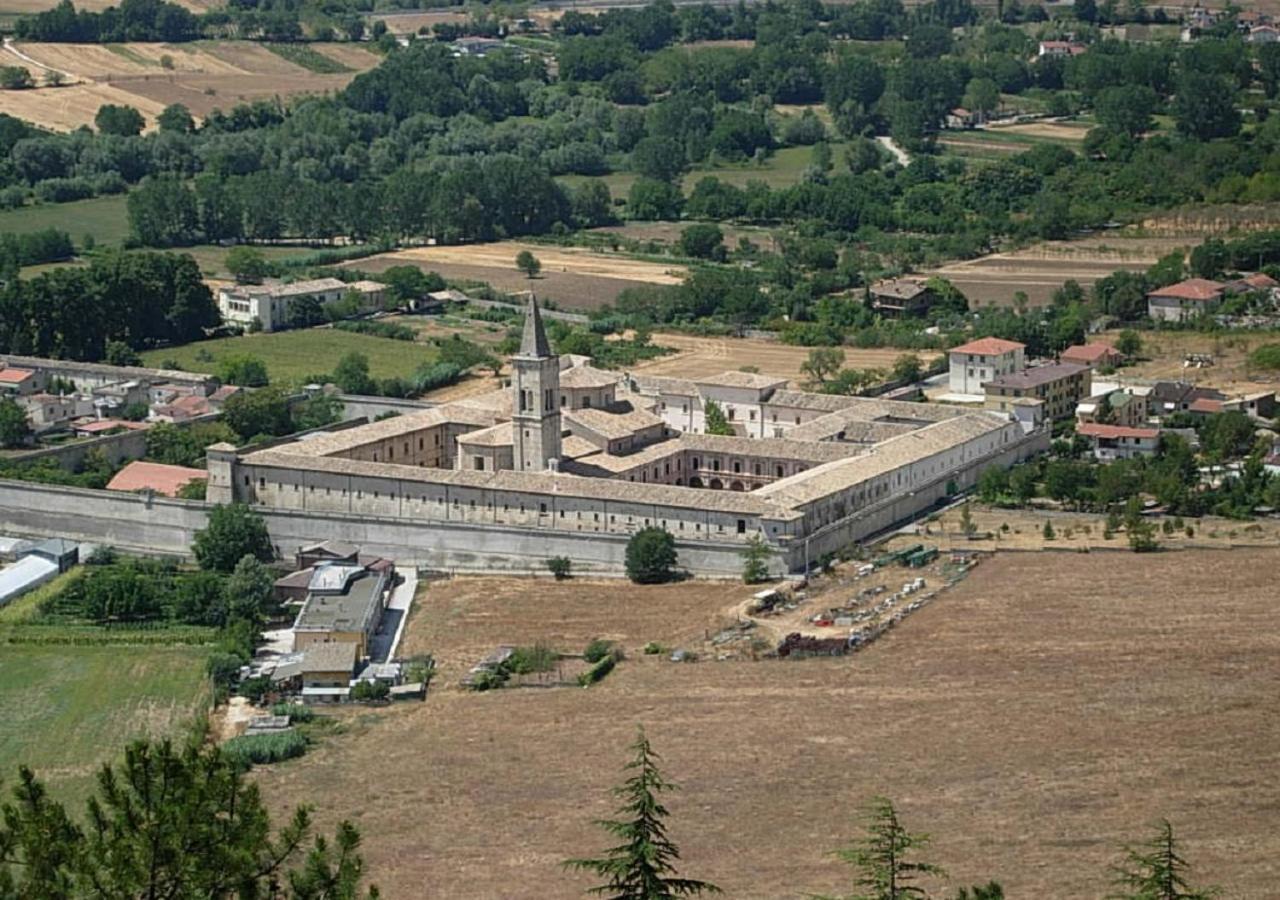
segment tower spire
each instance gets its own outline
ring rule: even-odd
[[[523,357],[534,358],[543,358],[551,356],[549,345],[535,296],[530,290],[525,310],[525,315],[522,338],[519,355]]]

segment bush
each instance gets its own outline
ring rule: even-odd
[[[563,580],[570,577],[572,563],[569,558],[562,556],[558,556],[546,559],[545,564],[553,576],[558,580]]]
[[[234,738],[224,743],[221,748],[224,755],[233,761],[245,767],[255,764],[268,764],[302,756],[307,749],[307,741],[299,732],[291,730],[279,734],[242,736]]]
[[[517,647],[506,663],[506,667],[514,674],[526,674],[550,671],[555,668],[560,655],[550,648],[542,644],[537,644],[530,647]]]
[[[592,640],[585,649],[583,655],[584,660],[590,663],[596,663],[610,654],[613,647],[613,642],[608,640],[598,638]]]
[[[578,676],[578,682],[582,687],[587,687],[603,679],[616,665],[613,655],[606,655],[585,672]]]
[[[387,699],[390,694],[390,687],[386,682],[361,680],[352,687],[350,694],[351,699],[357,701],[378,701]]]
[[[239,684],[238,693],[248,699],[255,704],[259,703],[271,687],[270,677],[265,676],[260,676],[247,679]]]
[[[416,332],[407,326],[394,323],[366,320],[350,320],[334,323],[333,328],[342,331],[369,335],[390,339],[413,342],[416,337]]]
[[[1280,370],[1280,344],[1271,343],[1259,346],[1249,354],[1249,363],[1252,367],[1271,371]]]
[[[289,716],[292,722],[303,724],[313,721],[316,715],[312,708],[301,704],[282,702],[278,702],[271,707],[271,714],[277,716]]]

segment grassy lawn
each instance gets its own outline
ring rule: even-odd
[[[98,244],[120,244],[129,232],[125,194],[59,204],[43,204],[16,209],[0,211],[0,232],[25,233],[53,227],[67,232],[79,248],[85,235],[90,233]]]
[[[74,814],[81,815],[80,803],[91,789],[97,766],[118,756],[128,741],[142,737],[177,735],[207,703],[207,685],[204,673],[204,651],[194,648],[10,645],[0,648],[4,663],[0,668],[0,739],[0,772],[10,784],[19,765],[30,765],[59,799],[71,802]]]
[[[225,269],[225,259],[232,247],[216,245],[199,245],[190,247],[177,248],[174,252],[188,254],[195,258],[206,278],[231,279],[232,275]],[[263,245],[253,247],[269,260],[276,260],[303,253],[309,252],[308,248]]]
[[[218,361],[228,356],[248,355],[264,360],[272,383],[301,382],[312,375],[331,372],[341,357],[349,352],[359,352],[367,356],[373,377],[408,377],[421,364],[434,358],[434,349],[418,343],[394,340],[325,328],[247,335],[188,344],[180,347],[154,350],[142,353],[145,365],[158,365],[165,360],[176,361],[185,371],[214,372]]]

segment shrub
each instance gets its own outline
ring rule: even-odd
[[[598,638],[592,640],[587,646],[583,654],[583,658],[590,663],[597,663],[606,656],[610,655],[613,646],[613,642],[605,639]]]
[[[562,556],[558,556],[547,559],[545,563],[548,569],[557,580],[563,580],[570,577],[572,563],[569,558]]]
[[[315,716],[314,710],[306,705],[286,702],[278,702],[271,707],[271,714],[277,716],[289,716],[294,723],[308,723],[314,720]]]
[[[369,335],[391,339],[411,342],[416,339],[416,332],[407,326],[394,323],[366,320],[350,320],[334,323],[333,328],[342,331]]]
[[[603,679],[616,665],[613,655],[606,655],[585,672],[579,675],[578,682],[582,687],[587,687]]]
[[[246,767],[255,764],[268,764],[299,757],[305,753],[307,745],[306,738],[296,731],[291,730],[278,734],[243,736],[234,738],[224,743],[221,748],[224,755],[234,762]]]
[[[375,680],[371,681],[361,680],[352,687],[350,694],[351,699],[357,701],[378,701],[387,699],[390,694],[390,687],[386,682]]]
[[[555,651],[543,644],[537,644],[530,647],[517,647],[506,664],[511,672],[517,674],[526,674],[549,671],[555,668],[559,656]]]
[[[1053,540],[1056,538],[1056,534],[1050,521],[1046,521],[1043,528],[1043,538],[1046,540]]]
[[[643,653],[647,655],[661,655],[667,652],[667,648],[655,641],[651,641],[646,644],[643,649]]]
[[[254,704],[259,703],[271,687],[270,678],[265,675],[244,680],[239,686],[238,693],[247,698]]]

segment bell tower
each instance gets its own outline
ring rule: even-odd
[[[512,359],[513,421],[513,460],[516,471],[538,472],[557,467],[561,451],[561,428],[559,379],[560,369],[558,356],[552,354],[535,297],[531,293],[526,306],[521,347]]]

